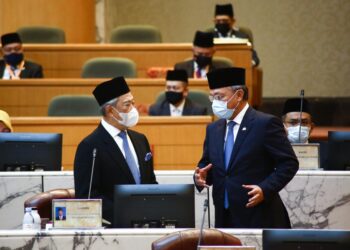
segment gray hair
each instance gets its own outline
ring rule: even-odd
[[[116,104],[118,100],[118,98],[115,98],[105,103],[100,107],[100,111],[103,116],[107,115],[106,114],[106,107],[108,106],[112,106]]]
[[[234,91],[239,90],[237,89],[242,89],[244,93],[243,98],[243,100],[248,100],[248,90],[247,86],[243,85],[237,85],[233,86],[230,86],[230,88]]]

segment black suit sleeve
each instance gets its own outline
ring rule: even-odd
[[[272,117],[266,127],[265,132],[264,143],[264,147],[267,152],[272,158],[274,162],[274,166],[270,166],[274,168],[274,170],[266,179],[259,184],[263,191],[266,200],[268,199],[285,187],[288,183],[294,176],[298,170],[299,164],[291,145],[286,136],[286,133],[284,129],[281,121],[276,117]]]
[[[33,74],[33,78],[42,78],[44,77],[43,73],[43,69],[41,65],[38,65],[37,71],[36,69]]]

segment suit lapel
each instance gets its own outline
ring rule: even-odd
[[[192,105],[191,101],[187,98],[186,98],[184,107],[182,115],[191,115]]]
[[[0,73],[1,79],[2,79],[4,72],[5,68],[5,64],[4,60],[1,60],[0,63]]]
[[[101,131],[101,135],[104,142],[106,146],[106,150],[114,160],[116,166],[120,166],[120,168],[131,183],[135,183],[135,181],[124,157],[124,156],[118,146],[114,140],[110,135],[103,127],[100,123],[99,128]]]
[[[230,159],[229,166],[229,170],[233,168],[232,167],[236,161],[238,154],[245,139],[248,134],[251,130],[252,125],[254,118],[253,113],[252,115],[253,109],[250,107],[249,107],[245,114],[243,119],[236,137],[234,145],[233,152]]]

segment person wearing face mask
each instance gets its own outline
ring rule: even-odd
[[[249,36],[241,31],[236,27],[235,26],[236,20],[234,16],[234,12],[232,4],[225,4],[221,5],[216,5],[215,9],[214,20],[215,27],[214,32],[214,37],[217,38],[240,38],[249,39]],[[259,65],[260,61],[256,51],[254,49],[252,52],[252,64],[254,67]]]
[[[7,112],[0,110],[0,133],[8,133],[13,132],[13,128],[12,127],[10,118]]]
[[[314,123],[312,122],[312,118],[310,112],[309,103],[307,99],[303,99],[302,108],[302,113],[301,110],[301,98],[292,98],[291,99],[287,99],[285,103],[283,108],[282,119],[288,138],[291,143],[307,143],[312,130],[314,127]]]
[[[168,70],[166,76],[166,84],[165,99],[160,103],[152,105],[149,110],[149,115],[154,116],[173,116],[204,115],[208,115],[206,107],[200,105],[192,102],[188,97],[188,79],[187,74],[185,70]]]
[[[287,137],[282,123],[279,118],[254,110],[248,103],[248,90],[245,84],[245,70],[241,68],[228,68],[212,71],[207,74],[213,111],[219,119],[207,126],[203,154],[194,173],[194,182],[200,192],[206,186],[213,185],[212,195],[215,208],[215,227],[224,228],[291,228],[288,214],[278,193],[294,176],[298,169],[298,161]]]
[[[185,70],[189,78],[198,78],[196,79],[206,78],[206,74],[212,70],[227,67],[225,64],[219,61],[213,61],[212,59],[215,52],[213,40],[213,34],[209,32],[205,32],[197,31],[194,38],[193,43],[193,58],[189,60],[175,64],[175,70]]]
[[[94,150],[96,149],[94,172],[92,179],[91,194],[91,198],[98,198],[102,199],[102,206],[103,218],[109,222],[113,222],[113,195],[114,185],[123,184],[157,184],[153,166],[153,159],[150,147],[146,136],[130,129],[137,124],[139,117],[138,113],[134,105],[134,99],[124,78],[118,77],[111,80],[101,83],[94,89],[93,94],[101,108],[102,117],[101,122],[98,127],[79,144],[76,153],[74,163],[74,172],[75,194],[76,198],[87,198],[89,193],[90,181]]]
[[[10,79],[33,78],[43,78],[43,73],[42,66],[33,62],[24,59],[22,43],[20,37],[17,33],[9,33],[1,36],[2,52],[3,58],[0,62],[0,71],[1,79]]]

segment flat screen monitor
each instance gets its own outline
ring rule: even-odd
[[[295,229],[280,229],[272,230],[267,229],[263,231],[263,249],[266,250],[330,250],[350,250],[350,231],[336,230],[329,230],[323,229],[317,230],[307,229],[303,230]]]
[[[328,163],[327,170],[350,170],[350,131],[329,131],[328,134]]]
[[[62,153],[62,134],[52,133],[0,133],[0,171],[57,171],[61,171]]]
[[[114,216],[113,227],[116,228],[194,228],[195,224],[195,218],[194,211],[195,207],[194,202],[194,184],[143,184],[141,185],[116,185],[114,191]]]

